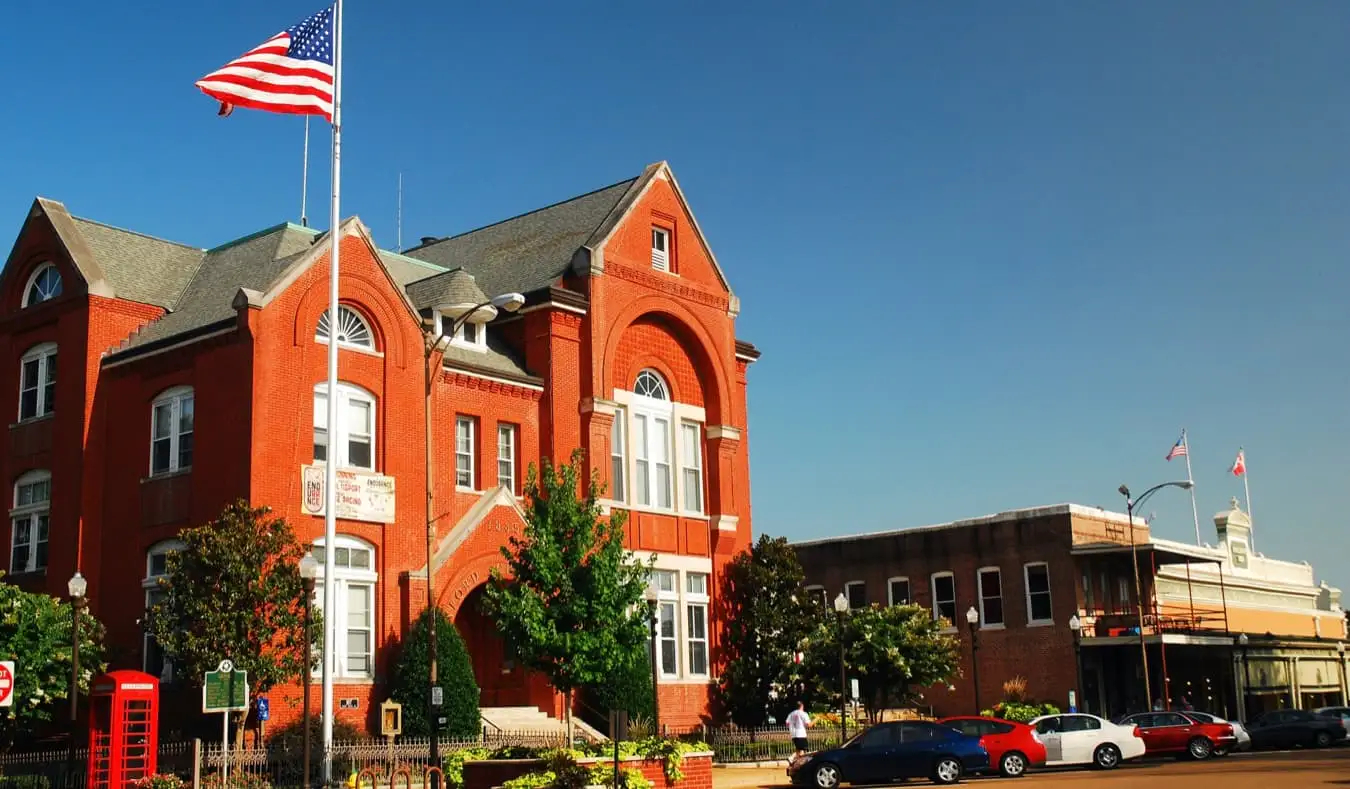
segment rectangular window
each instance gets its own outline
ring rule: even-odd
[[[611,436],[611,499],[616,502],[626,502],[626,488],[625,484],[626,472],[625,411],[617,408],[614,418]]]
[[[21,367],[21,382],[20,419],[28,419],[39,415],[38,405],[39,401],[39,386],[40,358],[31,358],[23,361]]]
[[[474,472],[475,450],[475,422],[472,417],[459,416],[456,421],[456,487],[470,490],[474,489],[475,476]]]
[[[703,513],[702,458],[699,424],[684,421],[681,425],[681,435],[682,491],[684,502],[684,509],[689,512]]]
[[[931,581],[934,619],[945,619],[948,627],[956,627],[956,600],[954,578],[952,572],[942,572],[933,574]]]
[[[366,584],[347,584],[346,635],[346,674],[351,675],[368,676],[372,674],[373,622],[371,599],[373,590],[371,586]]]
[[[352,387],[343,386],[338,391],[336,437],[332,437],[328,420],[328,401],[326,392],[316,391],[314,395],[314,463],[327,463],[330,459],[339,466],[370,470],[374,470],[374,400],[364,393]],[[189,441],[188,452],[193,451]]]
[[[651,256],[653,268],[660,271],[670,271],[669,250],[669,231],[661,228],[652,227],[652,252]]]
[[[1048,563],[1027,563],[1024,568],[1025,579],[1027,594],[1027,614],[1029,623],[1048,623],[1053,621],[1050,584],[1048,573]]]
[[[326,463],[328,458],[328,449],[327,398],[325,394],[315,394],[314,401],[314,449],[313,453],[315,463]]]
[[[804,587],[804,591],[809,600],[823,607],[828,607],[828,599],[826,591],[823,586],[813,585]]]
[[[981,626],[986,627],[1002,626],[1004,622],[1001,585],[1001,571],[997,568],[982,568],[978,573],[980,604]]]
[[[650,470],[647,445],[648,423],[647,416],[640,414],[634,414],[634,443],[636,456],[635,469],[635,484],[637,492],[637,504],[644,506],[650,506]]]
[[[848,602],[850,610],[859,610],[867,607],[866,588],[866,584],[862,581],[852,581],[845,584],[845,592]]]
[[[1089,572],[1084,572],[1082,579],[1082,586],[1084,601],[1084,609],[1087,611],[1094,611],[1094,598],[1093,589]]]
[[[676,603],[663,601],[659,605],[658,632],[660,647],[660,669],[662,676],[673,677],[678,675],[678,639],[676,615]]]
[[[497,458],[498,474],[498,484],[507,488],[514,493],[516,489],[516,428],[512,425],[498,425],[498,454]]]
[[[151,474],[168,472],[171,468],[172,460],[172,433],[173,421],[172,416],[173,402],[164,402],[155,405],[152,414],[152,451]]]
[[[1121,576],[1118,580],[1118,588],[1119,598],[1122,609],[1128,609],[1131,605],[1131,584],[1130,579]]]
[[[708,597],[707,593],[708,579],[707,574],[690,572],[686,576],[686,599],[687,645],[689,674],[693,676],[706,677],[709,673],[708,630]]]
[[[347,433],[347,465],[358,468],[373,469],[373,456],[372,403],[348,398],[347,403],[345,428]]]
[[[55,350],[36,351],[21,360],[20,383],[21,388],[19,420],[24,420],[46,415],[54,411],[54,393],[57,355]]]
[[[898,605],[909,604],[911,601],[911,594],[909,581],[907,577],[896,577],[888,580],[888,603],[891,605]]]
[[[152,406],[152,427],[151,474],[162,474],[188,469],[192,467],[194,430],[194,396],[190,393],[167,396]]]
[[[653,440],[652,452],[656,473],[655,479],[656,489],[656,506],[663,509],[672,509],[670,449],[670,425],[668,420],[655,417],[652,421],[653,427]]]

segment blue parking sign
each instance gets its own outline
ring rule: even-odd
[[[259,696],[256,700],[256,706],[257,720],[261,722],[266,721],[270,719],[270,706],[268,697]]]

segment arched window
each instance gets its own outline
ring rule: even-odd
[[[167,563],[168,555],[185,547],[180,540],[168,540],[155,544],[146,553],[146,572],[142,584],[145,594],[145,608],[147,615],[151,608],[161,600],[164,594],[159,585],[159,579],[166,577],[168,572]],[[172,681],[173,669],[171,660],[147,631],[143,638],[143,671],[160,678],[162,682]]]
[[[339,384],[337,409],[338,423],[333,431],[328,430],[327,384],[315,386],[314,403],[314,460],[315,464],[328,462],[330,454],[339,467],[345,467],[374,470],[375,424],[375,397],[364,390],[347,384]]]
[[[634,447],[635,469],[634,482],[637,505],[672,509],[671,443],[673,411],[668,388],[663,378],[653,370],[643,370],[637,376],[633,392],[638,396],[633,405],[632,439]]]
[[[365,319],[356,311],[346,306],[339,306],[337,339],[338,344],[374,350],[373,334]],[[327,343],[330,334],[330,313],[325,309],[320,318],[316,332],[316,341]]]
[[[637,507],[680,511],[684,513],[701,515],[705,513],[702,409],[674,403],[671,390],[666,380],[653,369],[642,369],[635,378],[632,392],[615,391],[620,404],[616,407],[611,437],[611,495],[616,502],[630,502]],[[675,479],[674,470],[681,472]]]
[[[151,475],[170,473],[190,469],[193,462],[194,440],[194,390],[185,386],[166,390],[157,397],[152,406],[152,422]]]
[[[58,346],[54,343],[45,343],[33,347],[24,354],[21,360],[20,380],[19,421],[44,416],[53,412],[57,354]]]
[[[30,307],[54,299],[62,294],[62,280],[58,270],[53,263],[45,263],[38,268],[30,278],[24,292],[23,307]]]
[[[13,505],[10,512],[12,531],[10,574],[18,574],[45,570],[47,563],[51,493],[51,473],[44,470],[35,470],[21,475],[15,483]]]
[[[634,387],[635,394],[654,399],[666,401],[670,400],[669,390],[663,378],[655,371],[644,369],[638,374]]]
[[[376,549],[370,544],[350,536],[338,535],[333,546],[335,570],[333,579],[336,610],[329,621],[338,623],[331,668],[335,677],[360,678],[373,678],[373,664],[376,604],[375,589],[378,577],[375,567]],[[325,541],[321,538],[313,543],[312,554],[320,565],[315,587],[316,607],[322,611],[326,551]]]

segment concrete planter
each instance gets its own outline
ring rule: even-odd
[[[664,761],[633,757],[620,760],[620,770],[636,769],[640,771],[646,779],[653,783],[653,789],[712,789],[712,752],[694,752],[685,755],[682,762],[683,779],[677,783],[671,783],[665,778]],[[486,760],[465,762],[463,767],[464,789],[494,789],[513,779],[544,769],[545,762],[541,759],[518,759],[514,760]],[[589,766],[613,764],[613,758],[597,757],[586,757],[578,760],[578,764]]]

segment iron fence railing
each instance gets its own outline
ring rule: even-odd
[[[788,760],[797,751],[786,727],[776,726],[748,729],[730,726],[725,727],[707,727],[702,730],[702,737],[714,753],[714,761],[724,763],[737,763]],[[840,742],[839,731],[814,727],[808,730],[808,750],[813,751],[826,749],[837,746]]]

